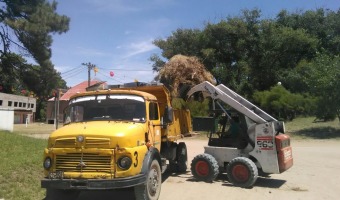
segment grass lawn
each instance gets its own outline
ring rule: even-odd
[[[46,191],[40,188],[40,181],[43,176],[42,157],[44,148],[47,144],[47,140],[38,139],[22,136],[17,134],[4,131],[0,131],[0,199],[11,200],[36,200],[43,199]]]
[[[307,118],[297,118],[290,122],[285,123],[286,131],[289,135],[290,135],[295,139],[303,139],[307,138],[316,139],[340,139],[340,123],[338,119],[328,122],[315,122],[313,117],[309,117]]]

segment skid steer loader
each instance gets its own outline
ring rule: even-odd
[[[259,174],[276,174],[281,173],[292,167],[293,163],[292,149],[290,145],[290,137],[285,134],[284,122],[279,121],[251,103],[247,100],[222,84],[215,86],[208,82],[204,82],[191,88],[187,94],[188,98],[198,91],[205,97],[211,97],[213,104],[213,110],[216,111],[215,105],[219,106],[220,113],[212,113],[211,117],[197,118],[193,118],[193,131],[205,131],[209,130],[209,141],[203,154],[195,156],[191,164],[191,171],[194,177],[201,181],[211,182],[216,178],[219,173],[226,172],[229,180],[233,185],[247,188],[252,186],[256,181]]]

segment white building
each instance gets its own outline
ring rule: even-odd
[[[14,119],[12,123],[18,124],[22,123],[26,123],[26,119],[28,123],[29,123],[34,121],[34,117],[36,112],[36,99],[31,97],[15,95],[12,94],[0,93],[0,119],[2,120],[6,116],[9,114],[4,112],[13,112],[14,110]]]

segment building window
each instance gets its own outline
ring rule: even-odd
[[[18,107],[18,102],[14,102],[14,107]]]
[[[23,103],[23,107],[26,108],[26,103]]]
[[[34,104],[31,104],[31,108],[34,108]]]
[[[0,106],[2,106],[3,100],[0,100]]]
[[[19,107],[22,107],[22,102],[19,102]]]
[[[8,106],[11,107],[12,105],[12,101],[8,101]]]

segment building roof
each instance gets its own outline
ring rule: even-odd
[[[77,93],[84,92],[86,92],[86,88],[88,87],[88,81],[84,81],[72,87],[65,93],[60,97],[60,101],[67,101],[71,98],[70,97]],[[90,87],[102,81],[95,80],[91,80],[90,83]],[[50,101],[54,101],[54,97],[50,99],[48,100]]]

